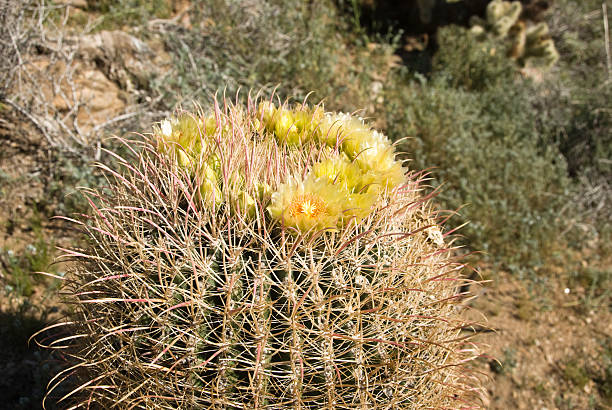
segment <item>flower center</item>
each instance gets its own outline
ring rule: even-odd
[[[314,218],[326,212],[325,205],[323,201],[311,194],[297,195],[291,202],[289,206],[289,215],[293,217],[300,215],[304,215],[309,217]]]

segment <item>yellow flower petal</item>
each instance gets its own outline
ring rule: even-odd
[[[259,120],[261,117],[261,120],[268,131],[273,131],[274,127],[274,118],[276,114],[276,108],[274,104],[268,101],[263,101],[265,102],[260,103],[258,107],[258,115],[257,119]]]
[[[349,114],[343,113],[327,114],[321,119],[317,135],[320,141],[331,147],[335,147],[339,141],[343,144],[358,144],[365,135],[369,133],[369,128],[360,118],[354,117]]]
[[[217,182],[217,175],[211,166],[206,163],[202,163],[199,172],[200,185],[199,190],[200,199],[207,205],[210,206],[220,203],[222,198],[222,194]]]
[[[317,178],[325,178],[329,184],[338,186],[348,191],[353,191],[354,189],[362,184],[362,173],[358,166],[348,160],[345,155],[343,155],[336,158],[330,158],[313,165],[312,170],[313,175]]]
[[[238,212],[244,215],[251,217],[255,216],[255,211],[256,203],[252,196],[245,191],[241,190],[234,197],[232,203],[232,207],[234,212]]]
[[[310,178],[303,182],[290,178],[288,182],[280,186],[278,191],[272,194],[272,201],[267,210],[274,219],[281,221],[287,226],[292,226],[304,232],[314,229],[336,228],[341,219],[344,199],[344,194],[335,187],[320,179],[314,180]]]
[[[295,115],[289,110],[281,109],[275,117],[274,133],[280,143],[281,142],[290,145],[297,145],[301,143],[302,138],[301,131],[297,124]]]

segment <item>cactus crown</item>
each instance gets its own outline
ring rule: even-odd
[[[424,173],[407,173],[387,138],[354,115],[325,113],[322,107],[299,104],[293,107],[249,98],[246,107],[225,102],[199,114],[180,113],[158,124],[152,135],[127,143],[135,159],[121,159],[123,171],[108,170],[110,189],[91,193],[98,201],[87,221],[79,222],[91,238],[88,250],[67,251],[78,263],[64,289],[76,306],[68,327],[76,335],[66,347],[78,364],[68,370],[82,382],[69,394],[79,406],[95,402],[106,408],[409,408],[458,407],[473,400],[479,383],[465,365],[478,354],[474,345],[458,335],[464,323],[457,312],[460,263],[454,259],[427,197],[419,195]]]

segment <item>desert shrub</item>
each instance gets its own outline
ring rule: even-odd
[[[609,253],[611,248],[610,241],[612,237],[612,135],[612,117],[608,107],[612,94],[612,83],[605,82],[596,88],[581,87],[570,83],[568,87],[563,81],[547,81],[534,98],[534,105],[537,110],[539,119],[543,122],[542,127],[548,131],[542,134],[542,144],[557,145],[568,165],[568,171],[573,183],[576,193],[570,204],[575,210],[575,221],[581,229],[574,232],[576,236],[571,243],[578,248],[586,246],[599,248],[603,254]]]
[[[554,8],[550,18],[551,32],[563,56],[558,75],[543,85],[548,91],[540,93],[540,110],[550,129],[549,137],[558,144],[567,159],[570,173],[574,176],[585,174],[612,177],[612,132],[612,118],[609,102],[612,97],[611,75],[606,66],[606,51],[604,45],[605,36],[602,17],[601,1],[571,2],[563,1]]]
[[[437,36],[439,48],[433,58],[432,69],[436,76],[445,76],[449,86],[477,92],[498,87],[512,80],[517,74],[516,66],[512,60],[507,57],[507,47],[503,41],[497,41],[492,38],[477,39],[475,35],[463,27],[451,25],[439,28]]]
[[[612,177],[612,117],[609,107],[612,89],[605,63],[606,59],[601,3],[597,1],[578,2],[563,1],[554,5],[546,19],[552,37],[561,57],[556,67],[549,72],[539,71],[524,72],[520,75],[507,56],[505,45],[493,38],[481,38],[477,41],[472,33],[461,27],[442,27],[438,32],[439,49],[433,59],[432,83],[439,89],[441,79],[443,84],[441,94],[458,95],[446,87],[463,89],[472,93],[470,97],[461,92],[461,104],[475,104],[470,108],[456,108],[453,118],[469,118],[465,110],[478,112],[472,119],[477,130],[479,124],[499,135],[506,135],[508,153],[517,146],[512,164],[520,168],[533,163],[539,169],[534,186],[540,186],[542,193],[532,209],[532,198],[525,201],[516,215],[522,215],[534,226],[514,241],[506,242],[504,255],[516,247],[525,247],[524,239],[531,238],[532,242],[528,247],[541,246],[545,237],[569,234],[568,244],[579,248],[593,240],[605,251],[611,231],[612,195],[609,182]],[[425,162],[442,168],[439,175],[465,175],[465,171],[455,172],[453,163],[440,161],[441,152],[454,140],[441,129],[442,136],[416,136],[430,141],[420,153]],[[498,194],[513,193],[511,203],[535,197],[528,184],[515,184],[512,179],[505,179]],[[442,96],[430,109],[439,114],[447,101]],[[491,241],[493,231],[476,241]],[[478,211],[474,208],[476,227],[480,226]],[[459,194],[477,209],[479,204]],[[484,169],[500,166],[490,162]],[[429,118],[435,124],[446,120]],[[468,149],[464,145],[461,151],[467,154]],[[561,208],[565,213],[554,216]],[[535,75],[534,81],[529,78],[524,75]],[[513,237],[501,234],[507,241]],[[456,200],[452,203],[458,207],[461,202]],[[468,226],[466,235],[473,236]],[[484,249],[497,249],[484,245]],[[565,198],[564,206],[559,198]]]
[[[550,33],[562,57],[560,63],[559,78],[568,86],[572,85],[587,88],[594,88],[600,85],[607,78],[606,61],[605,38],[603,19],[602,2],[598,0],[586,0],[578,2],[570,0],[556,0],[546,20],[550,28]],[[608,7],[608,19],[610,19],[610,11]]]
[[[538,92],[534,93],[533,103],[537,110],[541,126],[545,131],[542,144],[557,144],[567,161],[569,172],[576,184],[577,194],[573,201],[577,209],[579,223],[584,227],[581,231],[582,239],[595,239],[593,243],[605,253],[609,252],[612,235],[612,160],[612,114],[609,103],[612,97],[611,74],[606,66],[605,35],[601,2],[592,0],[577,2],[561,0],[554,5],[547,19],[551,34],[561,54],[561,58],[556,75],[542,83]],[[574,243],[582,244],[586,241],[577,239]]]
[[[333,1],[307,2],[302,0],[237,2],[224,0],[199,1],[195,2],[187,14],[192,24],[188,27],[170,24],[153,26],[163,34],[166,45],[173,57],[173,69],[168,75],[155,80],[152,88],[160,94],[160,100],[166,109],[172,109],[177,103],[187,108],[194,100],[205,99],[216,93],[233,96],[239,88],[249,89],[275,90],[281,100],[289,96],[303,98],[313,91],[315,99],[325,97],[330,108],[352,111],[357,107],[368,107],[373,82],[383,76],[397,37],[391,34],[368,39],[354,27],[347,16],[341,15]]]
[[[583,88],[575,86],[566,87],[561,81],[549,81],[543,85],[544,90],[540,90],[539,94],[534,101],[540,114],[542,125],[547,131],[544,135],[548,142],[557,144],[560,150],[567,159],[569,172],[572,177],[578,177],[582,175],[612,177],[612,136],[610,132],[612,128],[612,118],[610,110],[607,106],[612,96],[612,83],[603,82],[595,88]]]
[[[500,262],[517,270],[540,264],[562,244],[561,233],[568,228],[568,210],[564,210],[571,188],[567,174],[565,161],[554,144],[542,145],[534,114],[525,95],[527,88],[511,78],[499,82],[495,87],[476,92],[454,87],[448,82],[449,76],[444,71],[441,77],[419,83],[408,80],[398,94],[390,98],[387,122],[390,136],[396,139],[410,137],[401,145],[417,168],[434,168],[432,186],[446,185],[440,195],[446,208],[461,210],[455,220],[457,225],[470,221],[462,230],[470,247],[487,252],[491,260]]]

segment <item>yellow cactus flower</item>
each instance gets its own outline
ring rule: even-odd
[[[361,155],[357,157],[356,162],[360,167],[364,173],[362,180],[364,185],[370,190],[382,191],[383,190],[390,190],[404,182],[404,169],[399,161],[395,160],[393,149],[389,148],[383,149],[372,148],[369,150],[363,151]],[[370,154],[365,154],[369,152],[370,150]]]
[[[264,101],[258,105],[258,109],[257,118],[261,120],[268,131],[273,131],[274,127],[274,120],[277,110],[274,104],[268,101]]]
[[[214,135],[218,127],[218,125],[215,116],[211,114],[210,114],[203,120],[204,126],[204,131],[207,136],[211,136]]]
[[[349,161],[347,157],[343,154],[335,158],[330,158],[318,163],[314,164],[312,168],[312,174],[317,178],[323,178],[327,180],[329,184],[337,185],[341,188],[351,192],[362,184],[362,173],[359,167],[355,164]]]
[[[320,125],[322,121],[325,116],[325,114],[322,108],[318,106],[309,109],[303,110],[304,114],[304,122],[303,129],[307,136],[308,135],[310,139],[315,140],[320,140],[318,135],[320,131]]]
[[[348,194],[346,207],[343,212],[343,217],[345,221],[355,217],[359,220],[367,216],[371,211],[372,206],[374,205],[378,197],[378,192],[374,190],[364,190],[361,192]]]
[[[178,120],[174,118],[167,120],[163,120],[160,124],[159,129],[155,130],[158,137],[157,147],[160,152],[171,156],[173,152],[177,162],[180,166],[186,167],[192,165],[192,161],[186,150],[188,147],[187,140],[177,128],[178,124]]]
[[[387,144],[372,140],[367,140],[362,142],[358,149],[360,150],[355,155],[355,162],[363,171],[376,170],[384,170],[390,168],[395,162],[395,153],[393,147]]]
[[[399,162],[395,162],[391,168],[384,170],[373,170],[365,173],[363,177],[364,187],[370,192],[376,192],[389,191],[402,184],[405,180],[404,169]]]
[[[320,122],[324,115],[322,109],[318,107],[311,109],[301,106],[299,106],[292,110],[282,108],[278,109],[275,118],[274,116],[275,126],[274,131],[279,141],[291,145],[298,145],[303,144],[310,140],[315,140],[320,139],[315,135],[319,132]]]
[[[201,163],[199,171],[199,184],[200,182],[199,191],[200,198],[207,206],[212,206],[221,202],[222,198],[222,194],[219,188],[217,180],[218,179],[217,175],[212,167],[206,163]]]
[[[361,118],[355,117],[345,113],[339,113],[335,114],[327,114],[321,119],[317,135],[320,141],[331,147],[335,147],[341,141],[343,148],[345,145],[349,146],[349,150],[344,152],[350,151],[350,146],[357,144],[364,138],[370,134],[370,129]]]
[[[178,137],[178,133],[174,133],[173,128],[173,124],[176,124],[176,119],[172,118],[170,119],[166,119],[160,122],[159,127],[154,128],[154,134],[157,138],[157,147],[158,151],[168,154],[171,150],[172,144],[179,144]]]
[[[173,129],[173,135],[176,135],[177,142],[186,150],[191,151],[200,145],[201,139],[201,135],[203,131],[203,124],[201,119],[197,119],[190,115],[183,115],[176,120],[172,127]]]
[[[193,169],[195,165],[195,161],[193,157],[186,152],[183,148],[179,146],[180,147],[175,147],[176,157],[177,162],[180,166],[189,170]]]
[[[378,191],[392,188],[402,183],[404,179],[404,170],[400,162],[395,159],[395,151],[393,147],[386,136],[376,131],[371,131],[369,135],[364,137],[358,145],[352,145],[347,154],[351,157],[355,157],[355,164],[360,168],[363,173],[362,181],[364,186]]]
[[[311,118],[310,113],[309,115],[308,111],[303,110],[299,110],[295,109],[297,110],[292,110],[290,111],[293,117],[293,121],[294,125],[299,129],[297,130],[304,130],[310,122]]]
[[[279,142],[289,145],[299,145],[306,139],[299,125],[304,123],[304,116],[302,115],[297,116],[293,111],[285,109],[279,109],[274,119],[275,123],[274,130],[275,135]]]
[[[159,127],[154,131],[158,138],[158,143],[157,145],[159,152],[174,156],[178,164],[182,167],[194,170],[200,151],[207,145],[205,138],[205,131],[206,127],[210,127],[210,119],[206,119],[206,126],[202,119],[193,117],[189,115],[184,115],[178,118],[172,118],[161,121]],[[213,116],[214,127],[216,127],[216,123]]]
[[[244,190],[240,190],[234,197],[232,201],[232,208],[234,212],[239,212],[243,215],[251,217],[255,216],[255,211],[256,203],[255,199]]]
[[[289,145],[300,145],[312,138],[319,126],[320,119],[324,116],[323,110],[319,107],[312,109],[302,106],[298,106],[294,109],[289,109],[281,106],[277,108],[274,104],[266,101],[259,104],[257,116],[255,120],[256,129],[262,124],[268,131],[273,133],[279,142]]]
[[[374,130],[366,129],[361,132],[352,134],[347,136],[342,142],[342,150],[352,159],[362,155],[366,151],[372,152],[373,150],[377,152],[385,149],[391,147],[390,141],[388,139],[385,135]]]
[[[314,229],[336,228],[341,220],[342,212],[347,200],[344,193],[323,179],[308,178],[303,182],[291,177],[288,182],[280,186],[278,191],[272,194],[272,202],[268,208],[269,212],[274,219],[282,221],[285,226],[295,227],[304,232]]]

